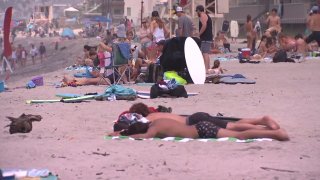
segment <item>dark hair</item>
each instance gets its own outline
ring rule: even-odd
[[[295,37],[295,39],[299,39],[299,38],[303,39],[303,35],[299,33],[299,35],[298,33]]]
[[[268,48],[274,44],[274,38],[270,37],[267,37],[266,40],[266,47]]]
[[[133,31],[129,30],[131,31],[127,31],[126,34],[127,36],[131,35],[134,36],[134,35]]]
[[[153,11],[151,15],[153,17],[159,17],[159,15],[158,11]]]
[[[133,124],[128,127],[128,129],[126,129],[120,132],[121,135],[124,136],[129,136],[135,134],[143,134],[147,132],[149,127],[149,123],[147,123],[137,122]]]
[[[155,17],[155,20],[161,30],[164,26],[164,24],[163,21],[159,18],[161,17]]]
[[[204,12],[204,7],[202,5],[198,5],[196,8],[196,12]]]
[[[273,12],[277,13],[277,9],[275,8],[273,8],[272,11]]]
[[[92,48],[88,45],[84,45],[84,47],[82,47],[88,51]]]
[[[140,114],[144,117],[148,116],[150,113],[149,109],[147,105],[143,103],[136,103],[132,105],[129,110],[130,113],[135,113]]]
[[[261,42],[262,41],[268,37],[265,35],[264,34],[261,38]]]
[[[97,55],[97,52],[95,50],[91,49],[89,52],[89,56],[96,55]]]
[[[218,68],[220,65],[220,61],[219,60],[215,60],[214,63],[213,67],[211,68],[213,69]]]
[[[251,21],[251,15],[247,15],[247,22]]]

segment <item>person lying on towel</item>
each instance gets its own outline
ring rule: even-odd
[[[114,136],[122,135],[134,138],[150,138],[157,137],[161,138],[168,137],[197,138],[213,138],[232,137],[240,139],[265,138],[270,138],[282,141],[289,140],[289,138],[285,130],[280,128],[279,124],[274,121],[271,117],[267,116],[260,118],[244,118],[234,122],[226,122],[202,112],[195,113],[187,117],[169,113],[155,112],[147,115],[146,118],[149,122],[142,122],[138,121],[130,125],[128,129],[125,129],[108,134]],[[146,112],[147,105],[143,106],[139,103],[132,106],[129,111],[134,110],[136,111],[132,113],[139,113],[139,111]],[[138,105],[140,109],[134,107]]]

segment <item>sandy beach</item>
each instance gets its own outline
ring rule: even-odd
[[[198,92],[199,95],[186,98],[166,98],[109,101],[91,101],[79,103],[62,103],[26,104],[26,100],[33,99],[56,99],[55,94],[60,93],[103,93],[107,86],[88,86],[55,88],[53,84],[59,82],[64,74],[71,73],[63,69],[72,64],[75,57],[82,53],[82,46],[86,43],[96,41],[80,39],[63,43],[67,48],[54,54],[53,49],[48,52],[51,56],[46,60],[45,64],[29,65],[26,69],[16,71],[6,83],[10,90],[0,93],[0,125],[1,129],[0,134],[0,168],[40,169],[47,168],[64,180],[81,179],[222,179],[320,179],[320,133],[319,129],[320,125],[319,117],[320,107],[320,60],[311,60],[300,63],[279,63],[241,64],[237,61],[222,62],[222,66],[231,74],[239,73],[257,82],[252,85],[239,84],[233,85],[220,84],[190,85],[185,86],[188,92]],[[115,140],[105,140],[104,136],[111,132],[113,123],[120,113],[128,109],[132,103],[143,102],[150,106],[165,105],[173,108],[173,113],[182,114],[190,114],[201,111],[214,115],[220,112],[226,116],[243,117],[260,117],[264,115],[269,115],[278,121],[281,127],[287,131],[291,140],[286,142],[268,141],[246,143],[226,142],[168,142],[156,140],[150,141]],[[26,134],[10,134],[8,128],[2,128],[10,123],[6,116],[17,117],[23,113],[42,115],[42,121],[33,123],[33,130]],[[33,89],[23,88],[27,82],[36,76],[44,76],[44,86],[39,86]],[[149,90],[149,86],[126,85],[136,90]]]

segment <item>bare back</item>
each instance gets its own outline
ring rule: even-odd
[[[193,138],[198,138],[198,133],[195,127],[196,126],[188,126],[186,125],[170,119],[157,119],[150,124],[148,131],[146,134],[150,134],[149,133],[154,137],[164,138],[165,137],[174,137]]]
[[[313,31],[320,31],[320,14],[318,13],[319,14],[315,14],[310,17],[310,30]]]
[[[176,121],[182,124],[186,124],[186,117],[185,117],[178,115],[170,113],[158,112],[153,113],[149,114],[146,118],[150,121],[152,122],[158,119],[168,119]]]

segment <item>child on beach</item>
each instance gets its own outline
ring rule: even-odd
[[[214,63],[213,67],[210,69],[208,69],[208,73],[210,74],[214,74],[217,75],[222,74],[224,73],[224,69],[220,66],[220,62],[219,60],[215,60]]]

